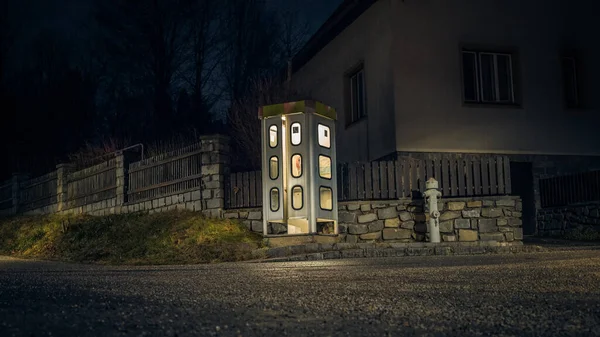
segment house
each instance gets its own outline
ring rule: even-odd
[[[594,43],[598,26],[594,1],[578,0],[537,1],[531,0],[346,0],[332,15],[294,59],[292,85],[296,90],[340,110],[337,128],[338,160],[343,161],[368,161],[400,155],[419,157],[431,154],[504,154],[510,157],[514,191],[524,198],[524,218],[530,218],[529,234],[535,232],[535,210],[540,208],[539,180],[556,175],[600,168],[600,102],[595,95],[600,89],[597,79],[600,74],[600,44]]]

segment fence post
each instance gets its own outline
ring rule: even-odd
[[[10,212],[14,215],[18,214],[19,210],[20,202],[19,198],[20,186],[21,183],[29,178],[28,176],[24,174],[14,173],[12,177],[12,212]]]
[[[74,165],[69,163],[64,164],[60,164],[56,166],[57,172],[57,209],[59,213],[67,209],[67,205],[68,195],[67,191],[68,183],[68,175],[73,171]]]
[[[202,165],[201,169],[202,179],[202,211],[205,216],[214,218],[218,218],[222,217],[225,204],[225,181],[226,177],[229,173],[229,165],[230,161],[229,154],[229,139],[224,136],[208,136],[201,138],[202,148],[207,150],[202,155]]]

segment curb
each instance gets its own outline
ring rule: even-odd
[[[294,253],[299,250],[300,246],[283,247],[270,249],[266,251],[267,258],[247,261],[249,263],[289,262],[308,261],[314,261],[336,259],[359,258],[394,257],[425,256],[481,255],[488,254],[502,254],[521,253],[544,252],[549,250],[543,247],[535,245],[518,245],[520,244],[508,245],[489,241],[491,242],[468,244],[456,244],[452,245],[444,244],[413,243],[409,244],[355,244],[348,247],[320,247],[324,250],[316,252]],[[367,245],[367,247],[356,247],[360,245]],[[331,246],[332,245],[314,244],[315,245]]]

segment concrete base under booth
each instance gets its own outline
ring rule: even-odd
[[[309,234],[300,234],[298,235],[269,235],[264,237],[263,242],[267,247],[272,248],[294,246],[310,244],[333,244],[341,242],[341,238],[339,235]]]

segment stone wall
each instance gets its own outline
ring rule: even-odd
[[[394,242],[412,242],[427,241],[427,223],[429,216],[425,212],[422,200],[405,200],[373,201],[340,202],[338,218],[340,233],[340,242],[354,243],[379,241]],[[437,204],[441,213],[440,222],[441,239],[446,242],[461,241],[500,241],[504,242],[519,241],[523,239],[521,215],[522,203],[518,197],[506,196],[498,197],[462,198],[443,199]],[[262,209],[247,209],[225,210],[224,218],[238,219],[250,229],[262,234]],[[280,226],[276,224],[269,224],[269,234],[280,233]]]
[[[537,215],[538,225],[538,234],[542,236],[563,236],[572,231],[579,231],[584,232],[590,229],[600,234],[600,202],[593,202],[589,203],[562,207],[548,208],[540,210]]]

